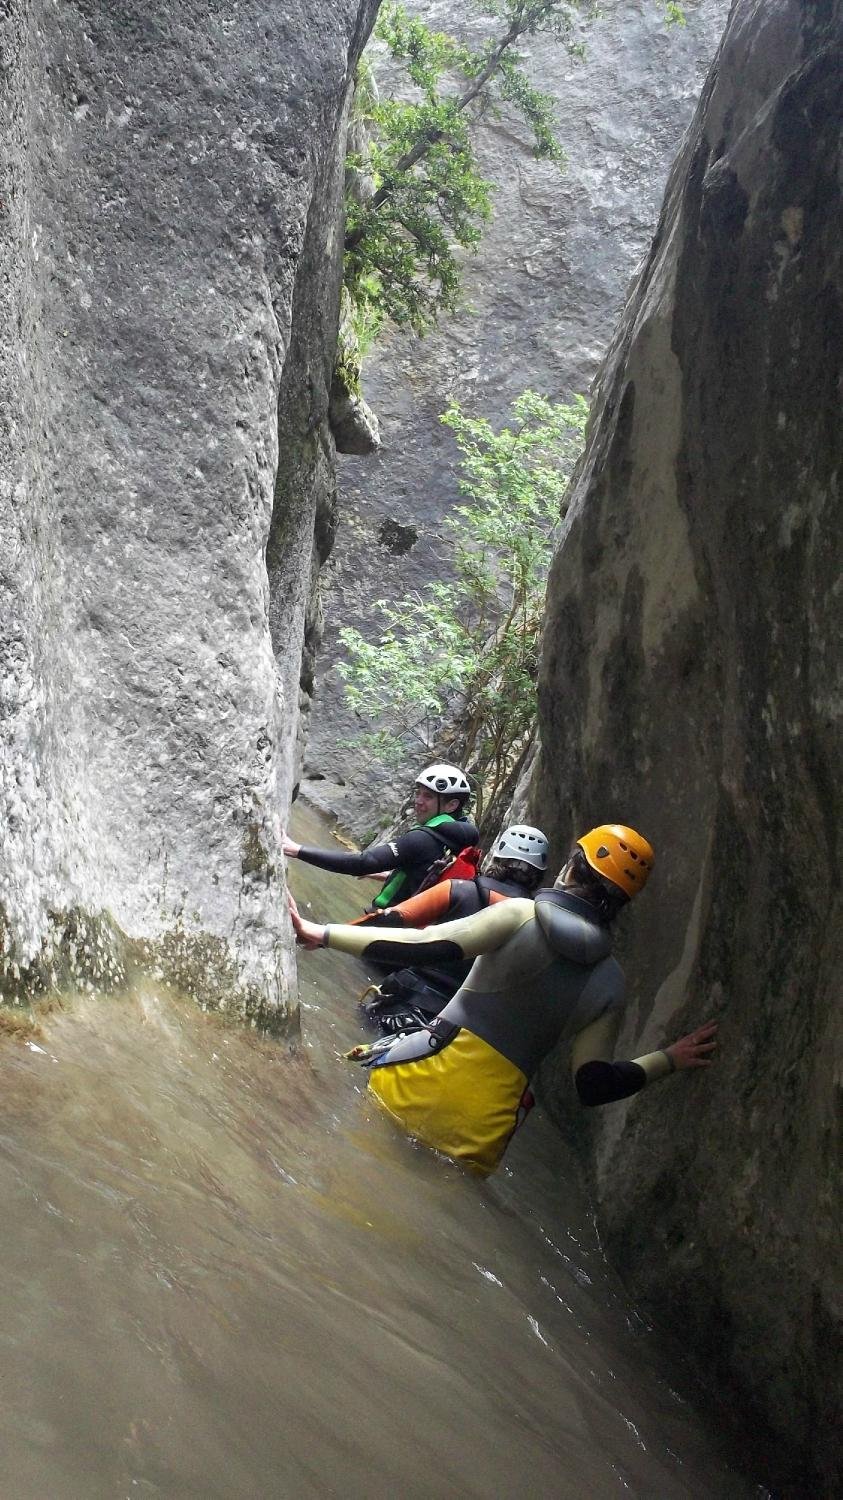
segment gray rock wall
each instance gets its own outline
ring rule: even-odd
[[[636,1294],[697,1351],[709,1376],[767,1421],[777,1493],[832,1494],[840,1484],[834,1422],[839,1406],[840,806],[840,404],[843,321],[840,172],[843,17],[839,3],[739,0],[670,183],[654,244],[603,371],[592,433],[551,580],[541,682],[543,748],[533,782],[532,815],[552,832],[559,859],[576,830],[612,818],[638,825],[657,847],[656,876],[622,924],[621,953],[631,979],[632,1003],[620,1055],[635,1056],[711,1017],[720,1022],[720,1053],[711,1072],[668,1082],[591,1120],[597,1188],[608,1247]],[[564,1121],[570,1096],[563,1058],[544,1077],[546,1097]]]
[[[373,18],[374,0],[305,0],[301,3],[129,0],[111,4],[13,0],[0,11],[0,281],[4,334],[0,349],[0,889],[4,994],[46,986],[74,954],[83,974],[118,968],[134,952],[203,999],[278,1018],[287,1010],[291,982],[274,820],[288,795],[315,515],[330,490],[331,452],[316,372],[309,403],[291,374],[331,368],[338,310],[341,166],[349,79]],[[265,553],[270,529],[287,529],[284,589],[297,595],[296,609],[274,609],[275,647],[293,665],[292,684],[275,667]],[[320,464],[302,463],[302,448],[317,442]]]
[[[405,779],[376,769],[350,742],[360,727],[344,706],[342,688],[334,670],[341,624],[376,629],[371,603],[377,596],[398,599],[449,569],[441,522],[457,499],[454,441],[438,420],[451,395],[494,421],[505,420],[511,400],[527,386],[560,399],[588,389],[608,345],[631,278],[650,242],[669,169],[725,23],[729,0],[700,0],[687,6],[687,27],[665,27],[660,0],[608,5],[586,31],[587,60],[577,63],[547,37],[534,38],[527,48],[531,78],[558,101],[559,134],[569,158],[566,170],[533,159],[525,127],[507,114],[485,120],[477,136],[483,171],[495,182],[494,217],[466,276],[466,311],[423,341],[396,333],[375,346],[364,367],[365,393],[380,417],[382,452],[369,460],[340,460],[341,520],[325,599],[326,634],[317,674],[317,697],[308,746],[307,771],[306,792],[360,837],[392,811]],[[422,0],[414,7],[431,26],[484,36],[493,21],[452,0]]]

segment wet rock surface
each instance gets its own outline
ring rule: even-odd
[[[563,855],[573,831],[611,816],[641,827],[657,847],[657,875],[622,927],[621,952],[634,999],[620,1055],[635,1056],[711,1017],[721,1022],[718,1064],[707,1075],[670,1083],[592,1121],[598,1195],[609,1250],[637,1296],[683,1332],[722,1389],[734,1388],[768,1428],[774,1478],[784,1494],[833,1494],[840,1480],[835,1416],[839,1403],[839,1139],[837,1134],[840,940],[837,836],[840,825],[839,407],[843,288],[840,232],[841,6],[771,0],[762,6],[742,0],[735,7],[693,126],[670,180],[654,246],[626,310],[602,377],[595,424],[551,580],[541,686],[543,751],[533,780],[532,811]],[[545,1095],[564,1119],[568,1087],[561,1065],[545,1072]]]
[[[251,1013],[284,1013],[291,983],[272,810],[288,794],[316,516],[325,510],[333,454],[317,378],[305,408],[283,400],[288,357],[330,379],[338,308],[343,128],[350,76],[373,17],[374,4],[335,0],[293,5],[198,3],[53,4],[12,0],[1,13],[0,296],[6,332],[0,352],[0,658],[2,662],[0,888],[5,985],[48,982],[67,940],[67,913],[107,921],[204,1000],[228,999]],[[271,522],[276,462],[282,480],[272,531],[286,524],[292,566],[282,576],[300,603],[285,614],[284,658],[294,661],[292,684],[280,681],[273,654],[265,551]],[[321,281],[301,294],[298,271],[306,255],[321,262]],[[320,451],[319,496],[300,451],[309,443]],[[282,483],[295,470],[307,493]]]
[[[703,0],[687,7],[687,27],[665,27],[662,7],[651,0],[605,9],[586,31],[586,60],[578,64],[546,36],[525,44],[531,78],[558,101],[559,135],[568,154],[567,169],[533,159],[525,127],[506,113],[485,119],[478,133],[482,169],[496,184],[493,219],[466,276],[466,311],[423,341],[392,334],[373,348],[364,367],[364,389],[380,420],[382,451],[365,462],[345,458],[340,465],[341,520],[325,598],[326,634],[317,672],[317,697],[308,743],[306,779],[307,795],[360,838],[383,823],[406,790],[404,773],[373,765],[353,743],[362,726],[347,709],[334,665],[342,651],[336,632],[346,623],[370,632],[380,628],[371,603],[381,596],[394,602],[448,572],[448,544],[441,523],[458,498],[454,440],[438,420],[451,395],[495,422],[505,421],[511,400],[528,386],[560,400],[588,389],[610,340],[628,286],[652,235],[670,165],[724,26],[729,0]],[[416,7],[430,25],[464,34],[469,26],[486,35],[490,22],[451,0],[427,0]],[[414,527],[419,539],[400,555],[389,545],[395,527]]]

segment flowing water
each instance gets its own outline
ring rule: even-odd
[[[760,1492],[734,1468],[722,1437],[689,1400],[687,1380],[630,1306],[601,1255],[588,1206],[555,1133],[536,1110],[496,1176],[484,1184],[403,1138],[365,1097],[363,1073],[337,1056],[360,1037],[353,998],[362,976],[352,961],[333,953],[301,956],[304,1042],[295,1052],[198,1012],[149,980],[124,1000],[77,997],[45,1022],[41,1038],[0,1047],[3,1111],[0,1157],[2,1301],[0,1305],[0,1500],[217,1500],[262,1500],[266,1497],[615,1497],[750,1497]],[[323,916],[343,917],[362,906],[361,884],[294,866],[296,889]],[[302,837],[327,839],[311,820]]]

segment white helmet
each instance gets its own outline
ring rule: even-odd
[[[470,795],[471,789],[465,773],[458,767],[448,764],[433,764],[423,769],[417,776],[414,784],[428,789],[440,796],[453,797],[466,797]]]
[[[525,825],[512,825],[503,831],[492,848],[491,855],[492,859],[504,859],[519,860],[532,866],[541,871],[545,870],[547,866],[549,846],[547,838],[538,828]]]

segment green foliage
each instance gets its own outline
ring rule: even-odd
[[[492,184],[480,174],[472,139],[475,123],[484,114],[498,115],[502,103],[518,112],[530,131],[535,156],[563,164],[566,157],[555,132],[554,100],[531,85],[518,43],[540,33],[552,35],[572,58],[583,57],[582,24],[600,13],[596,0],[475,0],[479,10],[493,21],[494,31],[475,49],[447,33],[430,29],[397,0],[383,0],[375,34],[404,72],[411,98],[379,100],[369,59],[360,60],[353,119],[366,125],[369,145],[349,158],[350,178],[372,182],[369,193],[348,192],[345,282],[368,328],[376,334],[385,320],[423,335],[441,315],[459,306],[463,257],[475,251],[491,213]],[[657,0],[668,24],[685,26],[685,12],[679,0]]]
[[[353,123],[369,124],[374,118],[375,111],[379,102],[379,94],[371,62],[368,56],[364,53],[359,60],[356,71],[351,110],[351,119]]]
[[[356,303],[362,306],[369,321],[386,318],[417,332],[426,331],[440,311],[456,308],[461,277],[453,245],[472,251],[480,241],[481,225],[490,215],[489,186],[476,171],[466,120],[449,103],[414,105],[388,100],[377,108],[379,133],[372,145],[369,166],[378,190],[387,193],[380,203],[351,201],[347,215],[346,282]],[[401,165],[422,133],[430,137],[422,168],[410,172]]]
[[[581,450],[588,407],[581,395],[570,404],[554,404],[528,390],[513,403],[511,423],[496,434],[488,420],[468,416],[453,402],[441,418],[454,435],[460,454],[460,502],[445,523],[451,545],[452,581],[436,581],[400,604],[381,600],[376,607],[386,627],[372,642],[350,627],[340,632],[348,659],[339,667],[351,708],[382,726],[364,736],[363,742],[382,759],[411,761],[440,752],[470,769],[481,789],[480,803],[497,800],[515,779],[534,735],[539,637],[547,573],[561,518],[570,472]]]
[[[362,397],[361,378],[363,361],[370,348],[379,326],[371,317],[371,310],[368,304],[355,302],[351,297],[347,288],[343,285],[341,296],[340,317],[337,338],[337,347],[334,366],[334,378],[343,390],[354,396]]]
[[[555,136],[552,99],[533,87],[523,69],[518,40],[540,32],[553,33],[575,56],[582,51],[574,31],[581,0],[484,0],[482,11],[499,21],[499,31],[474,50],[447,33],[432,31],[395,0],[388,0],[381,8],[376,34],[403,69],[412,86],[412,99],[376,101],[368,81],[358,115],[364,115],[371,133],[366,155],[351,158],[351,167],[370,176],[374,185],[371,194],[350,193],[347,204],[346,283],[356,303],[368,309],[369,322],[388,320],[422,335],[442,312],[455,310],[460,298],[461,252],[474,252],[491,211],[491,184],[479,173],[471,133],[478,116],[505,103],[517,110],[530,128],[535,155],[561,163],[565,157]]]

